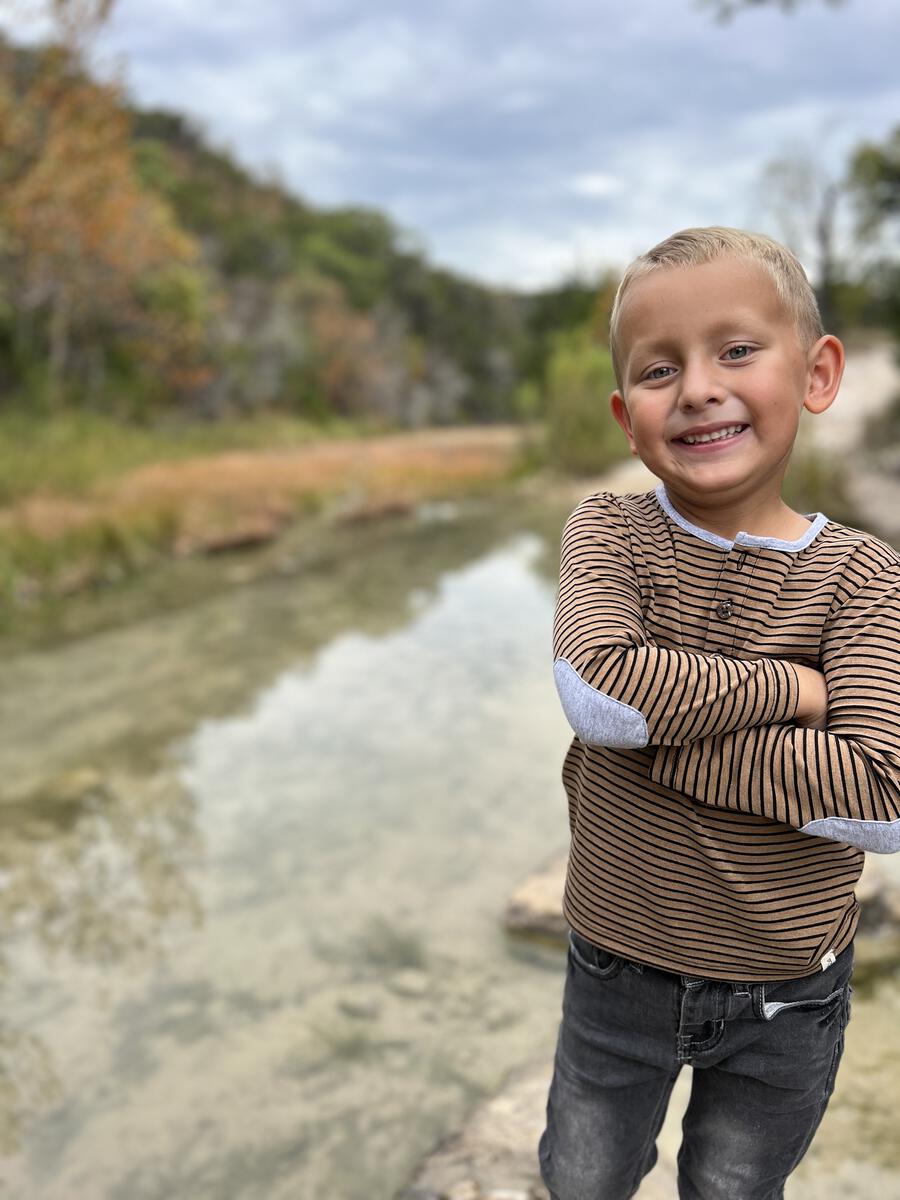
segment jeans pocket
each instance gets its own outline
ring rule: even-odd
[[[852,990],[849,981],[843,990],[841,1004],[841,1019],[840,1028],[833,1055],[831,1067],[825,1088],[825,1102],[830,1098],[834,1087],[837,1071],[843,1054],[846,1028],[850,1018],[850,994]]]
[[[620,973],[625,961],[620,957],[594,945],[571,929],[569,936],[569,957],[574,964],[595,979],[611,979]]]
[[[790,1010],[800,1010],[810,1012],[818,1012],[823,1019],[841,1007],[846,1003],[845,996],[846,989],[849,984],[821,998],[811,998],[788,1001],[764,1001],[762,1006],[764,1018],[770,1021],[783,1012]]]

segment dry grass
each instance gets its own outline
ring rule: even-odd
[[[214,552],[272,540],[286,524],[301,515],[330,507],[336,519],[359,519],[405,510],[420,500],[456,494],[496,485],[516,471],[521,461],[522,432],[514,427],[469,428],[326,441],[285,449],[238,450],[140,466],[116,477],[103,478],[77,496],[40,491],[0,509],[0,572],[8,600],[18,604],[43,595],[77,590],[98,581],[143,569],[154,557]]]

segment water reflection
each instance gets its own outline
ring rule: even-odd
[[[103,969],[128,970],[128,964],[161,949],[161,931],[176,922],[196,929],[202,922],[202,911],[183,863],[198,851],[192,801],[173,777],[149,781],[106,778],[85,768],[52,781],[28,803],[0,807],[0,922],[6,934],[0,954],[0,984],[7,1021],[0,1036],[0,1148],[5,1155],[17,1151],[26,1124],[65,1097],[54,1052],[35,1030],[72,1001],[59,979],[74,962],[93,973]],[[9,1018],[18,1011],[21,1022]]]
[[[515,530],[523,515],[498,512],[493,519],[405,525],[388,544],[371,535],[321,573],[272,579],[180,612],[7,664],[18,691],[0,702],[13,734],[0,751],[4,791],[0,913],[7,931],[2,1003],[9,1025],[0,1043],[3,1152],[0,1179],[11,1196],[148,1198],[321,1195],[388,1197],[431,1142],[460,1119],[474,1098],[496,1087],[506,1067],[554,1038],[559,978],[508,954],[496,922],[511,885],[566,836],[557,771],[566,732],[547,682],[552,585],[534,575],[542,540]]]

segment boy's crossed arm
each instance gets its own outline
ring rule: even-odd
[[[894,567],[863,585],[825,626],[821,656],[828,689],[827,729],[765,724],[697,740],[683,747],[659,746],[649,774],[655,781],[709,805],[751,812],[789,825],[810,834],[855,845],[863,850],[886,853],[900,851],[900,567]]]
[[[710,805],[751,811],[817,835],[885,853],[900,847],[900,567],[865,584],[837,613],[823,633],[823,673],[776,659],[745,660],[663,649],[652,644],[646,634],[628,538],[618,506],[601,496],[582,502],[563,532],[559,592],[554,629],[554,671],[561,702],[572,727],[583,742],[617,748],[658,747],[650,775],[655,781]],[[821,724],[823,679],[827,682],[828,730],[798,726]],[[588,503],[604,521],[588,525],[576,519]]]

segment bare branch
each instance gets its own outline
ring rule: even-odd
[[[725,22],[729,21],[742,12],[749,9],[765,7],[777,7],[786,12],[791,12],[808,0],[698,0],[699,6],[710,10],[718,21]],[[820,0],[831,7],[839,7],[845,0]]]

